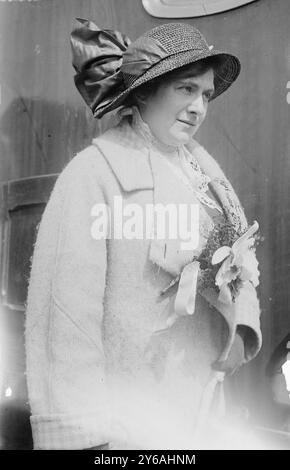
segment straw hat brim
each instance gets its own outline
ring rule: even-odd
[[[133,82],[126,90],[121,93],[109,103],[100,108],[94,113],[94,117],[100,118],[105,114],[121,106],[131,92],[140,86],[149,81],[162,75],[186,65],[190,64],[209,57],[220,57],[220,64],[215,69],[215,91],[211,98],[211,101],[227,90],[239,75],[241,67],[239,59],[236,56],[216,50],[208,51],[203,51],[198,54],[196,50],[189,50],[168,56],[164,59],[162,59],[156,64],[154,64]]]

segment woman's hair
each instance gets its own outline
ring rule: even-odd
[[[207,72],[208,70],[213,69],[215,77],[216,70],[220,64],[220,58],[216,57],[207,57],[209,58],[202,59],[196,62],[189,64],[183,66],[153,79],[140,86],[131,92],[126,101],[125,106],[131,106],[136,105],[137,107],[141,104],[144,104],[149,97],[155,94],[160,86],[177,79],[187,78],[201,75]]]

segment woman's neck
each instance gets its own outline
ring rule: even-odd
[[[142,117],[142,114],[136,106],[133,106],[132,109],[133,116],[132,121],[132,125],[135,130],[145,141],[149,145],[154,147],[162,153],[169,154],[176,154],[180,145],[170,145],[163,142],[153,133],[149,125],[145,121]]]

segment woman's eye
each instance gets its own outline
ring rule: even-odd
[[[209,91],[208,93],[204,93],[205,98],[208,100],[210,100],[210,99],[212,95]]]
[[[182,86],[181,88],[186,94],[190,94],[193,93],[193,87],[189,86]]]

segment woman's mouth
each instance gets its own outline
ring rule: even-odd
[[[178,119],[178,121],[184,123],[193,127],[196,126],[197,122],[194,123],[191,121],[180,119]]]

